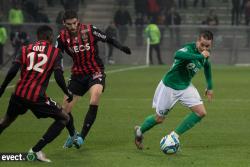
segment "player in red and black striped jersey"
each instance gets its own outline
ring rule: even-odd
[[[56,46],[67,53],[73,60],[73,65],[71,69],[71,73],[72,73],[68,88],[74,95],[72,102],[68,103],[64,97],[64,104],[65,110],[69,113],[71,112],[73,106],[78,100],[83,95],[89,90],[90,94],[90,103],[88,111],[85,118],[81,134],[77,136],[75,130],[73,123],[73,118],[71,114],[69,114],[71,119],[70,120],[68,125],[66,126],[68,130],[70,135],[67,140],[64,146],[67,148],[72,147],[73,143],[78,149],[83,142],[96,118],[99,101],[105,85],[105,80],[104,65],[101,59],[98,54],[98,49],[97,42],[99,41],[106,42],[113,45],[119,49],[127,54],[131,54],[130,50],[127,46],[123,46],[116,40],[108,36],[103,32],[94,26],[89,24],[84,24],[80,23],[76,12],[72,11],[66,11],[64,15],[63,21],[65,28],[61,30],[57,40]]]
[[[8,109],[4,117],[0,122],[0,135],[5,128],[6,128],[20,115],[25,114],[29,108],[37,118],[45,118],[50,117],[56,119],[39,142],[28,152],[35,155],[40,161],[50,162],[41,151],[43,147],[57,137],[69,121],[69,117],[67,113],[63,111],[61,107],[56,104],[53,100],[46,96],[46,91],[51,74],[54,72],[56,81],[66,95],[69,102],[73,99],[73,95],[68,90],[63,76],[62,61],[62,57],[59,49],[52,46],[53,32],[51,28],[47,26],[42,26],[38,28],[37,33],[38,41],[22,47],[22,51],[15,59],[5,79],[0,88],[0,98],[10,81],[14,78],[18,71],[21,70],[21,75],[15,90],[10,99]]]

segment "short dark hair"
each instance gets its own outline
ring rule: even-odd
[[[199,37],[200,39],[202,37],[207,40],[213,40],[213,33],[211,31],[207,30],[204,30],[200,32]]]
[[[78,20],[78,16],[76,12],[72,10],[66,10],[64,13],[63,17],[63,21],[68,20],[66,19],[70,19],[77,18]]]
[[[40,40],[46,40],[51,41],[53,37],[53,29],[50,27],[46,25],[41,25],[43,26],[38,27],[37,32],[37,39]]]

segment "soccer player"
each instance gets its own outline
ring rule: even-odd
[[[73,60],[73,65],[71,69],[71,78],[69,83],[68,88],[73,94],[73,99],[70,103],[66,101],[66,97],[65,96],[63,105],[65,109],[69,114],[70,118],[69,124],[66,126],[69,132],[69,136],[64,145],[64,148],[69,148],[74,145],[77,149],[82,145],[84,140],[88,133],[96,118],[100,96],[104,90],[105,84],[105,80],[104,65],[101,59],[98,55],[98,49],[97,42],[99,41],[106,42],[114,46],[127,54],[132,54],[129,48],[121,45],[118,41],[108,36],[103,32],[94,26],[89,24],[84,24],[80,23],[76,12],[69,10],[64,13],[63,22],[65,28],[61,30],[59,35],[57,39],[56,46],[67,53]],[[83,95],[89,90],[90,96],[89,108],[85,117],[81,133],[77,135],[73,122],[73,118],[71,112],[73,107],[79,99]]]
[[[66,95],[69,102],[73,99],[73,95],[68,91],[63,74],[62,65],[62,56],[58,48],[52,47],[53,33],[51,28],[47,26],[40,26],[37,31],[37,35],[38,41],[22,47],[21,53],[17,56],[7,74],[7,75],[0,88],[0,98],[7,86],[21,68],[21,75],[15,90],[10,99],[8,109],[3,119],[0,120],[0,134],[20,115],[25,114],[29,108],[37,118],[45,118],[49,117],[55,120],[51,125],[43,136],[38,142],[28,153],[34,156],[38,160],[45,162],[51,162],[41,150],[49,143],[53,141],[60,133],[69,121],[69,117],[67,113],[63,111],[59,105],[47,96],[45,92],[49,83],[49,79],[53,71],[56,81]]]
[[[183,105],[189,108],[191,111],[177,127],[170,133],[171,137],[176,139],[177,142],[179,137],[180,136],[191,128],[197,123],[206,115],[206,111],[201,98],[196,88],[191,84],[191,80],[198,71],[204,67],[204,72],[207,84],[207,87],[205,93],[209,101],[211,101],[213,93],[212,88],[212,83],[211,66],[209,60],[210,55],[210,51],[212,44],[213,38],[213,34],[209,31],[202,31],[199,36],[196,42],[187,44],[182,48],[176,51],[174,57],[174,62],[172,66],[169,71],[165,75],[157,86],[153,100],[153,106],[156,110],[156,114],[148,116],[140,126],[135,126],[135,144],[138,149],[143,149],[143,134],[152,128],[156,125],[161,123],[164,121],[165,117],[174,106],[177,101],[178,101]]]

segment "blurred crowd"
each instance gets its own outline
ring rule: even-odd
[[[220,17],[217,12],[216,8],[209,8],[209,0],[114,0],[115,4],[111,4],[116,6],[113,17],[109,24],[108,22],[104,31],[115,38],[119,38],[121,43],[125,43],[127,39],[130,26],[135,26],[136,40],[136,46],[143,46],[143,38],[147,35],[145,31],[148,26],[153,24],[156,25],[160,32],[159,42],[162,42],[163,38],[162,37],[167,29],[169,32],[173,47],[179,47],[181,43],[180,38],[180,31],[178,27],[179,25],[183,24],[183,14],[187,10],[196,10],[205,9],[201,12],[208,13],[201,20],[195,21],[202,25],[206,25],[214,27],[210,29],[216,34],[216,26],[220,24]],[[51,19],[39,0],[0,0],[0,64],[2,64],[3,47],[7,39],[9,38],[15,51],[14,55],[23,41],[27,42],[29,39],[29,34],[21,28],[24,23],[51,23]],[[250,0],[217,0],[228,5],[231,13],[231,25],[237,26],[240,25],[244,25],[249,26],[250,18]],[[58,30],[62,28],[62,17],[65,10],[71,9],[78,12],[80,7],[85,7],[85,3],[88,3],[83,0],[45,0],[42,4],[46,4],[47,7],[57,7],[56,18],[54,22],[57,26]],[[113,60],[112,56],[113,50],[112,46],[108,46],[108,56],[111,64]],[[250,30],[247,30],[247,42],[246,46],[250,47]],[[10,30],[7,31],[1,22],[10,24]],[[161,63],[160,58],[158,63]],[[58,12],[58,6],[60,10]]]

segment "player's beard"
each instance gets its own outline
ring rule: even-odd
[[[73,35],[74,37],[77,36],[77,31],[72,32],[70,33],[72,37]]]
[[[70,30],[70,35],[75,36],[77,36],[78,30],[78,26],[77,29],[73,30],[74,31]]]

